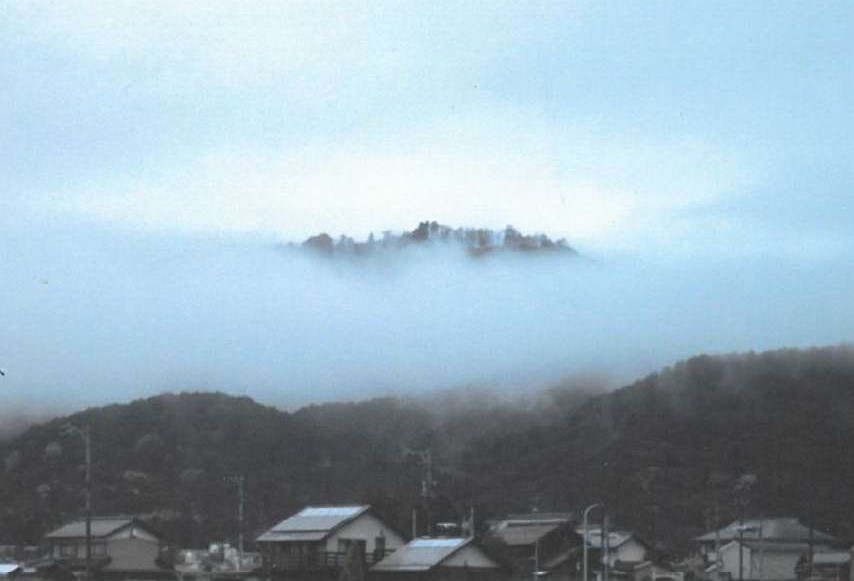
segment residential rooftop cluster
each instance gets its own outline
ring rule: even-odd
[[[851,581],[851,547],[842,547],[837,539],[791,518],[745,518],[692,539],[696,548],[692,556],[676,563],[665,558],[637,533],[607,523],[589,522],[570,512],[516,514],[486,521],[475,527],[473,514],[459,523],[443,523],[442,534],[409,537],[391,525],[369,505],[307,506],[257,536],[253,553],[227,544],[214,544],[206,551],[167,548],[163,535],[140,519],[129,517],[99,517],[69,522],[45,535],[41,547],[15,551],[0,548],[5,563],[0,563],[0,579],[52,581],[142,581],[164,579],[179,581],[255,579],[269,581],[604,581]]]

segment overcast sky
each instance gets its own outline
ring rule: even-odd
[[[0,383],[14,406],[81,406],[178,389],[221,389],[284,405],[478,383],[530,389],[570,374],[608,370],[618,383],[694,353],[826,344],[851,340],[852,323],[854,139],[854,5],[850,2],[721,1],[639,2],[349,2],[104,1],[0,2],[0,250],[4,275],[0,279]],[[428,258],[366,272],[320,264],[282,252],[275,245],[324,231],[334,235],[406,230],[427,219],[450,225],[517,229],[564,238],[594,261],[581,264],[507,261],[473,266],[458,257]]]

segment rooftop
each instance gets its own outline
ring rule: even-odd
[[[607,538],[608,547],[615,548],[620,546],[635,536],[631,532],[623,531],[608,531]],[[602,544],[602,530],[598,527],[588,527],[586,540],[588,547],[595,548],[601,548]],[[575,531],[584,538],[584,531],[582,527],[578,527]]]
[[[257,540],[261,542],[270,541],[321,541],[333,531],[358,517],[369,509],[369,505],[353,505],[351,506],[326,506],[306,507],[294,515],[282,521],[261,536]]]
[[[472,540],[467,538],[420,538],[412,541],[396,551],[371,568],[375,571],[427,571],[439,564]]]
[[[486,537],[486,542],[496,542],[511,546],[522,546],[531,545],[558,528],[568,525],[572,520],[572,515],[568,513],[532,513],[511,515],[503,519],[491,521]]]
[[[91,536],[97,538],[108,536],[121,529],[134,523],[141,524],[132,517],[126,516],[119,517],[93,517],[90,524]],[[80,519],[66,524],[47,534],[46,538],[50,539],[73,538],[81,538],[86,536],[86,523],[85,519]]]
[[[810,538],[810,528],[799,522],[797,518],[786,517],[784,518],[766,518],[762,519],[754,518],[746,519],[742,522],[736,520],[717,532],[720,541],[727,541],[736,539],[751,540],[757,540],[761,538],[768,542],[808,542]],[[813,529],[812,534],[813,542],[824,543],[831,543],[837,541],[832,535]],[[694,539],[698,542],[704,543],[716,541],[716,531],[711,531]]]

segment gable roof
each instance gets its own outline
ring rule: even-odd
[[[90,521],[90,529],[92,538],[102,538],[107,537],[129,526],[139,526],[155,536],[160,536],[158,533],[140,521],[132,517],[123,516],[121,517],[93,517]],[[86,537],[86,519],[79,519],[66,524],[52,531],[45,536],[46,539],[82,538]]]
[[[471,544],[472,538],[418,538],[397,550],[372,567],[371,571],[384,572],[420,572],[427,571],[441,564],[455,554]]]
[[[483,540],[488,543],[499,543],[511,546],[523,546],[532,545],[553,531],[568,525],[572,522],[572,515],[568,513],[531,513],[533,514],[511,515],[506,518],[489,522],[489,528]]]
[[[259,542],[285,542],[308,541],[322,541],[336,530],[359,517],[371,508],[367,505],[354,505],[350,506],[326,506],[306,507],[294,515],[282,521],[256,539]]]
[[[759,541],[761,529],[761,538],[766,542],[808,542],[810,538],[810,529],[795,518],[782,518],[746,519],[741,523],[737,520],[717,531],[719,540],[723,542],[742,539],[746,541]],[[813,542],[821,543],[832,543],[836,541],[835,537],[814,528],[812,534]],[[716,542],[716,532],[712,531],[695,538],[695,541],[702,543]],[[741,527],[742,534],[738,533]]]
[[[608,531],[607,536],[608,547],[612,549],[619,547],[632,539],[644,546],[647,546],[645,542],[631,532],[625,531]],[[592,528],[588,526],[586,542],[589,548],[602,548],[602,530],[598,527]],[[575,531],[584,538],[584,531],[581,526]]]

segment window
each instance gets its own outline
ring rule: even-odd
[[[63,557],[78,557],[78,547],[76,543],[70,543],[68,544],[62,544],[60,547],[60,555]]]
[[[91,554],[94,555],[101,556],[106,555],[106,544],[102,542],[98,542],[91,545]]]

